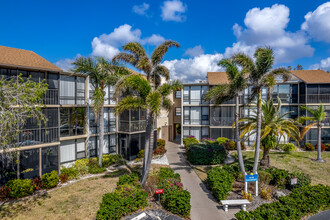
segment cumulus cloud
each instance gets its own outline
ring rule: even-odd
[[[308,12],[305,16],[305,21],[302,25],[301,28],[309,33],[309,35],[318,41],[324,41],[330,44],[330,2],[326,2],[318,7],[315,11],[311,12]]]
[[[252,55],[258,46],[270,46],[274,49],[275,53],[276,62],[280,63],[291,62],[296,59],[304,57],[311,57],[315,50],[308,44],[308,40],[304,32],[300,30],[293,33],[285,30],[289,21],[289,8],[284,5],[275,4],[271,7],[267,7],[263,9],[257,8],[249,9],[244,20],[245,28],[237,24],[233,25],[233,32],[237,39],[237,42],[233,43],[232,47],[226,47],[225,56],[229,56],[236,52],[244,52],[250,55]]]
[[[198,56],[205,53],[204,52],[204,51],[202,47],[200,46],[202,45],[198,45],[192,48],[189,48],[185,51],[184,56],[188,56],[193,57]]]
[[[141,15],[147,15],[147,10],[149,9],[150,5],[146,3],[144,3],[140,5],[134,5],[132,9],[134,13]]]
[[[143,44],[147,44],[147,43],[151,45],[158,45],[164,42],[165,40],[165,38],[160,35],[154,34],[152,35],[151,36],[144,39],[142,41]]]
[[[310,66],[310,69],[322,69],[328,71],[330,71],[330,57],[327,58],[322,60],[321,59],[320,63],[316,64]]]
[[[164,1],[163,6],[162,4],[161,9],[162,11],[161,16],[164,21],[171,21],[182,22],[186,20],[186,16],[183,14],[185,13],[187,9],[187,5],[182,2],[179,0],[174,0],[170,1]]]
[[[206,80],[206,73],[216,71],[224,71],[221,67],[217,65],[219,61],[223,58],[222,54],[217,53],[215,54],[204,54],[197,56],[193,58],[183,59],[178,59],[166,61],[163,62],[163,65],[167,67],[170,71],[171,79],[178,79],[184,82],[197,82],[201,80]]]
[[[62,59],[57,61],[55,64],[55,65],[61,69],[66,72],[71,72],[74,66],[73,67],[72,62],[75,60],[73,59],[65,58],[67,59]]]

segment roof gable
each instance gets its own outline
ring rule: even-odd
[[[292,74],[306,83],[330,83],[330,73],[327,72],[323,70],[295,70],[291,71]]]

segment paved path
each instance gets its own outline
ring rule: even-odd
[[[226,220],[234,218],[234,214],[240,209],[231,209],[230,208],[228,212],[224,212],[221,205],[217,202],[206,188],[197,175],[193,170],[186,162],[184,157],[182,154],[184,151],[183,147],[179,147],[176,143],[168,142],[166,145],[167,152],[166,154],[171,168],[176,172],[180,174],[185,189],[187,189],[191,194],[191,203],[192,207],[191,212],[191,220]]]
[[[315,215],[314,215],[307,219],[310,220],[329,220],[330,218],[330,210],[326,210],[328,211],[324,211]]]

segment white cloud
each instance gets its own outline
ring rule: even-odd
[[[186,20],[186,16],[182,13],[185,13],[187,9],[187,5],[182,3],[180,0],[173,0],[171,1],[164,1],[163,5],[161,7],[162,12],[161,16],[164,21],[171,21],[182,22]]]
[[[154,34],[152,35],[151,36],[144,39],[142,41],[143,44],[147,44],[147,43],[151,45],[158,45],[164,42],[165,40],[165,38],[160,35]]]
[[[274,4],[272,7],[267,7],[263,9],[258,8],[254,8],[248,11],[244,20],[245,28],[244,28],[237,24],[233,25],[233,31],[238,41],[231,47],[226,48],[225,56],[227,57],[237,52],[244,52],[252,56],[257,46],[270,46],[274,49],[276,61],[277,63],[291,62],[296,59],[304,57],[311,57],[315,50],[308,44],[308,40],[304,32],[299,30],[299,31],[293,33],[285,30],[289,21],[289,8],[283,5]]]
[[[330,43],[330,2],[326,2],[318,7],[315,11],[311,12],[308,12],[305,16],[305,21],[302,25],[301,28],[309,33],[315,40],[320,41],[324,41],[328,43]]]
[[[321,60],[319,64],[315,64],[310,66],[310,69],[324,69],[322,70],[330,71],[330,57],[327,58],[322,60]]]
[[[72,62],[75,60],[73,59],[65,58],[67,59],[62,59],[57,61],[55,64],[55,65],[61,69],[66,72],[71,72],[74,66],[73,67]]]
[[[223,55],[218,53],[214,54],[204,54],[197,56],[193,58],[183,59],[178,60],[178,59],[166,61],[163,62],[163,65],[167,67],[170,71],[171,79],[178,79],[184,82],[197,82],[201,80],[206,80],[205,76],[207,72],[218,71],[222,71],[221,67],[217,65],[220,60],[223,59]]]
[[[146,12],[146,11],[149,9],[150,5],[146,3],[144,3],[140,5],[134,5],[132,9],[134,13],[141,15],[147,15]]]
[[[184,56],[188,56],[193,57],[198,56],[205,53],[204,52],[204,51],[202,47],[200,46],[202,45],[198,45],[192,48],[189,48],[185,51]]]

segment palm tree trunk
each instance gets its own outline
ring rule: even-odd
[[[99,128],[100,130],[99,143],[98,156],[99,160],[99,165],[102,167],[103,148],[104,142],[104,105],[102,105],[101,109],[100,107],[99,116]]]
[[[263,150],[263,157],[260,162],[260,166],[265,167],[269,167],[270,165],[270,160],[269,156],[270,148],[269,148],[265,146]]]
[[[261,141],[261,105],[262,107],[261,93],[262,91],[260,87],[258,92],[257,109],[257,127],[256,140],[255,153],[254,158],[253,173],[256,174],[258,166],[259,160],[260,145]]]
[[[235,121],[235,136],[237,148],[238,158],[240,169],[244,176],[245,174],[245,170],[243,158],[242,154],[241,143],[239,129],[239,122],[238,124],[239,118],[239,97],[240,96],[236,95],[236,104]]]
[[[322,162],[321,155],[321,122],[318,122],[317,129],[318,127],[318,141],[317,156],[317,161]]]
[[[152,112],[148,109],[147,110],[147,118],[145,143],[144,156],[142,172],[142,175],[140,181],[143,186],[146,182],[150,169],[152,157],[153,147],[153,145],[151,141],[153,140],[153,116]]]

